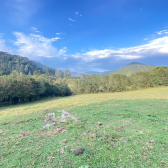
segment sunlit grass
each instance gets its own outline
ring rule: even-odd
[[[140,90],[123,92],[109,93],[89,94],[82,95],[78,95],[62,98],[52,98],[39,101],[31,103],[27,103],[25,104],[12,106],[4,107],[0,108],[0,119],[10,115],[10,116],[30,113],[39,112],[50,109],[57,108],[69,110],[79,106],[84,106],[82,105],[88,104],[97,103],[113,99],[123,100],[127,100],[146,99],[168,99],[168,87],[160,87],[156,88],[151,88]]]
[[[49,167],[67,168],[71,167],[78,168],[85,165],[93,168],[120,167],[140,168],[153,167],[168,167],[168,161],[168,87],[155,88],[126,92],[80,95],[61,98],[52,98],[30,103],[0,108],[0,167]],[[56,116],[58,125],[54,126],[47,130],[42,130],[44,115],[49,112],[54,112]],[[57,110],[65,109],[82,121],[80,124],[69,119],[66,123],[60,123],[60,114]],[[77,156],[74,155],[73,151],[80,148],[85,148],[84,154]],[[63,131],[58,134],[57,127],[64,127]],[[98,122],[102,122],[102,126],[99,126]]]

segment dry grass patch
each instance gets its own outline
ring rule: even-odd
[[[35,133],[33,132],[25,131],[21,131],[19,136],[17,137],[19,138],[23,138],[31,135]]]
[[[51,131],[45,132],[38,135],[43,136],[51,137],[56,135],[56,134],[68,132],[68,130],[67,130],[63,127],[58,127],[56,128]]]

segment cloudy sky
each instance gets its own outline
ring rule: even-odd
[[[77,0],[20,0],[5,0],[0,2],[0,51],[4,51],[13,54],[17,54],[42,63],[48,66],[64,70],[68,68],[72,71],[80,72],[112,70],[118,68],[134,61],[148,64],[168,66],[168,0],[83,0],[85,1]]]

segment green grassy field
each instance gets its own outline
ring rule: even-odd
[[[144,168],[151,168],[168,167],[168,87],[156,88],[117,93],[110,93],[72,96],[63,98],[53,98],[31,103],[0,108],[0,167],[9,168],[7,167],[34,168],[48,168],[53,167],[64,168],[68,168],[72,167],[77,168],[81,167],[98,168]],[[57,125],[51,127],[47,130],[42,130],[45,114],[52,112],[56,114]],[[66,110],[82,121],[79,123],[69,119],[66,123],[59,123],[60,119],[61,113],[57,113],[57,110],[62,110]],[[83,154],[75,156],[73,150],[82,148],[85,149]],[[62,127],[62,131],[59,131],[58,127]],[[100,122],[104,125],[99,126],[98,122]]]

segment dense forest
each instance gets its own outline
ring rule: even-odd
[[[38,70],[42,73],[48,73],[55,74],[55,69],[53,68],[48,67],[44,66],[43,68],[40,67],[40,63],[36,65],[36,63],[32,61],[25,57],[23,57],[16,55],[12,55],[5,52],[0,51],[0,76],[3,75],[7,75],[11,73],[12,71],[17,70],[18,72],[22,72],[22,73],[27,75],[30,74],[34,74],[32,73],[36,70]]]
[[[61,84],[55,83],[49,78],[44,77],[46,76],[40,75],[35,75],[31,76],[25,75],[22,73],[18,73],[18,71],[14,70],[10,75],[6,75],[0,76],[0,106],[5,105],[12,104],[16,104],[20,103],[33,101],[38,100],[45,97],[52,96],[67,96],[71,95],[71,91],[70,90],[66,84]]]

